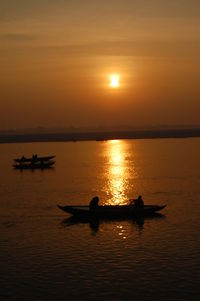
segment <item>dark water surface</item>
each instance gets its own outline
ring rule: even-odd
[[[199,300],[200,258],[199,260],[200,240],[199,236],[200,228],[200,138],[185,139],[123,140],[100,142],[5,144],[0,145],[0,299],[5,300]],[[147,204],[168,204],[162,218],[148,219],[138,222],[130,220],[120,221],[103,221],[98,224],[76,223],[56,207],[57,204],[87,204],[93,195],[99,195],[102,204],[123,204],[130,198],[135,197],[141,193]],[[27,156],[33,153],[41,155],[56,154],[56,166],[53,170],[18,171],[12,169],[12,158],[23,155]]]

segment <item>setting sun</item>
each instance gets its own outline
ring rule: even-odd
[[[109,84],[111,88],[118,88],[119,86],[119,75],[117,74],[113,74],[109,76],[110,80],[110,84]]]

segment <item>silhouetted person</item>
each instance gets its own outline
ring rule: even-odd
[[[99,199],[98,196],[95,196],[95,198],[94,196],[90,202],[89,206],[90,210],[96,209],[98,206]]]
[[[38,157],[37,154],[33,154],[32,157],[32,163],[38,162],[37,161]]]
[[[134,202],[135,207],[139,209],[143,209],[144,205],[144,202],[141,195],[138,196],[138,197]]]

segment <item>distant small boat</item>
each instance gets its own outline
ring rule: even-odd
[[[78,217],[82,217],[91,218],[95,217],[100,218],[115,218],[113,217],[128,218],[141,216],[144,217],[151,217],[157,212],[165,208],[167,206],[165,205],[146,205],[145,204],[143,208],[137,208],[136,206],[132,205],[117,205],[111,206],[113,205],[98,206],[94,209],[90,210],[90,207],[85,205],[79,206],[72,206],[68,205],[66,206],[62,206],[58,205],[58,209],[59,208],[64,211]]]
[[[15,164],[13,164],[13,168],[22,170],[27,169],[40,169],[51,168],[55,163],[55,161],[46,161],[48,162],[41,161],[37,161],[39,162],[29,163],[22,163],[22,162]]]
[[[17,158],[13,159],[15,162],[20,163],[32,162],[35,161],[33,162],[42,161],[48,161],[55,158],[57,156],[53,155],[49,156],[39,157],[37,155],[33,155],[32,157],[27,158],[23,156],[21,158]]]

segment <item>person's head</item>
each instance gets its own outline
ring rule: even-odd
[[[139,194],[138,199],[142,199],[142,196],[140,195]]]
[[[99,201],[99,197],[97,196],[96,196],[92,198],[92,202],[93,201],[96,203],[100,202]]]

